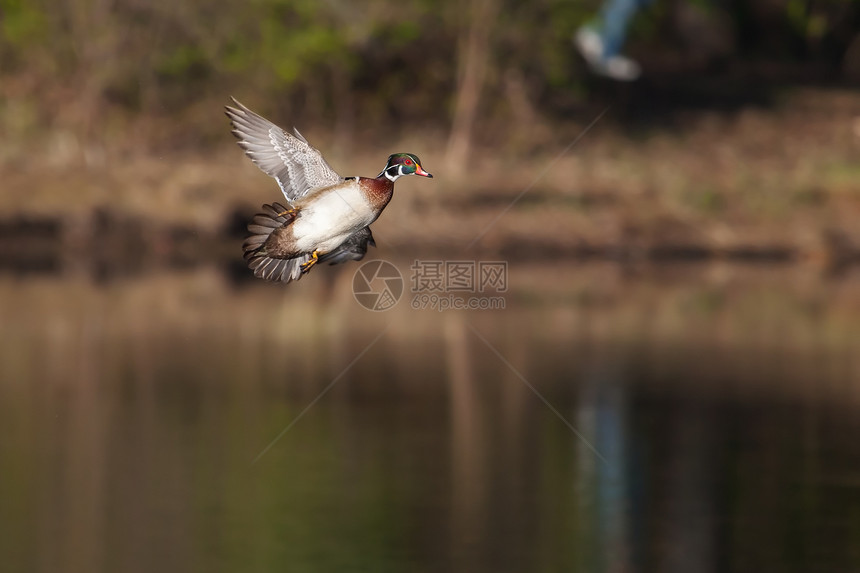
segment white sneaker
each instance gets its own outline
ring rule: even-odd
[[[599,34],[589,27],[581,27],[574,36],[574,43],[577,48],[591,70],[596,74],[620,81],[633,81],[641,77],[641,66],[632,59],[619,55],[604,57],[604,43]]]

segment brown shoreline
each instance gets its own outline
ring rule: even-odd
[[[127,216],[104,210],[97,211],[85,226],[56,216],[18,216],[0,220],[0,272],[33,273],[59,273],[76,268],[89,268],[98,274],[135,274],[139,271],[169,268],[187,268],[205,265],[230,267],[240,275],[244,262],[241,257],[242,223],[245,214],[243,209],[232,213],[216,230]],[[860,264],[860,250],[837,242],[819,244],[817,250],[807,250],[791,244],[737,244],[730,246],[672,240],[638,240],[625,243],[603,242],[553,243],[496,236],[489,247],[479,245],[469,249],[466,242],[458,244],[451,241],[427,241],[421,236],[410,238],[397,234],[396,241],[389,241],[388,226],[379,235],[379,246],[368,253],[368,258],[430,258],[453,259],[494,257],[514,261],[563,261],[580,262],[603,261],[621,264],[678,264],[722,261],[733,264],[806,265],[834,269]]]
[[[860,93],[849,90],[797,89],[770,109],[749,108],[726,114],[702,111],[685,115],[674,127],[632,130],[609,116],[567,153],[558,154],[581,133],[582,125],[558,123],[539,149],[522,150],[506,142],[474,149],[468,171],[457,176],[444,162],[445,143],[438,137],[429,136],[325,154],[342,174],[369,174],[393,148],[416,151],[436,177],[430,186],[398,181],[395,197],[373,228],[379,248],[370,253],[379,257],[439,256],[448,258],[490,255],[520,260],[560,259],[661,262],[721,260],[742,263],[809,264],[827,269],[860,262]],[[106,150],[82,155],[27,161],[42,155],[21,153],[19,162],[0,164],[0,268],[12,270],[34,268],[59,269],[87,265],[133,269],[138,265],[185,266],[202,263],[241,264],[240,246],[247,223],[260,205],[280,197],[277,186],[250,163],[232,141],[225,124],[224,141],[214,150],[199,149],[113,157]],[[325,136],[311,138],[323,150],[329,149]]]

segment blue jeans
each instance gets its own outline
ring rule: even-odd
[[[619,54],[625,41],[630,22],[637,11],[648,4],[653,0],[604,0],[600,10],[600,19],[595,29],[600,35],[604,44],[604,58],[612,57]]]

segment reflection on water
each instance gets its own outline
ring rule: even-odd
[[[235,289],[211,270],[93,286],[88,280],[0,277],[0,552],[4,571],[275,571],[841,571],[860,570],[860,421],[860,290],[854,277],[827,281],[796,270],[756,271],[712,267],[631,275],[611,266],[570,268],[512,265],[506,311],[437,312],[412,310],[404,303],[385,313],[366,312],[351,297],[352,266],[327,285],[323,273],[286,288],[255,283]],[[329,386],[326,393],[255,463],[251,462]],[[567,426],[568,422],[600,453],[600,458]]]

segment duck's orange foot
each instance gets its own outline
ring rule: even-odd
[[[316,250],[311,254],[311,259],[304,263],[300,265],[301,270],[303,274],[307,273],[319,260],[319,254]]]

